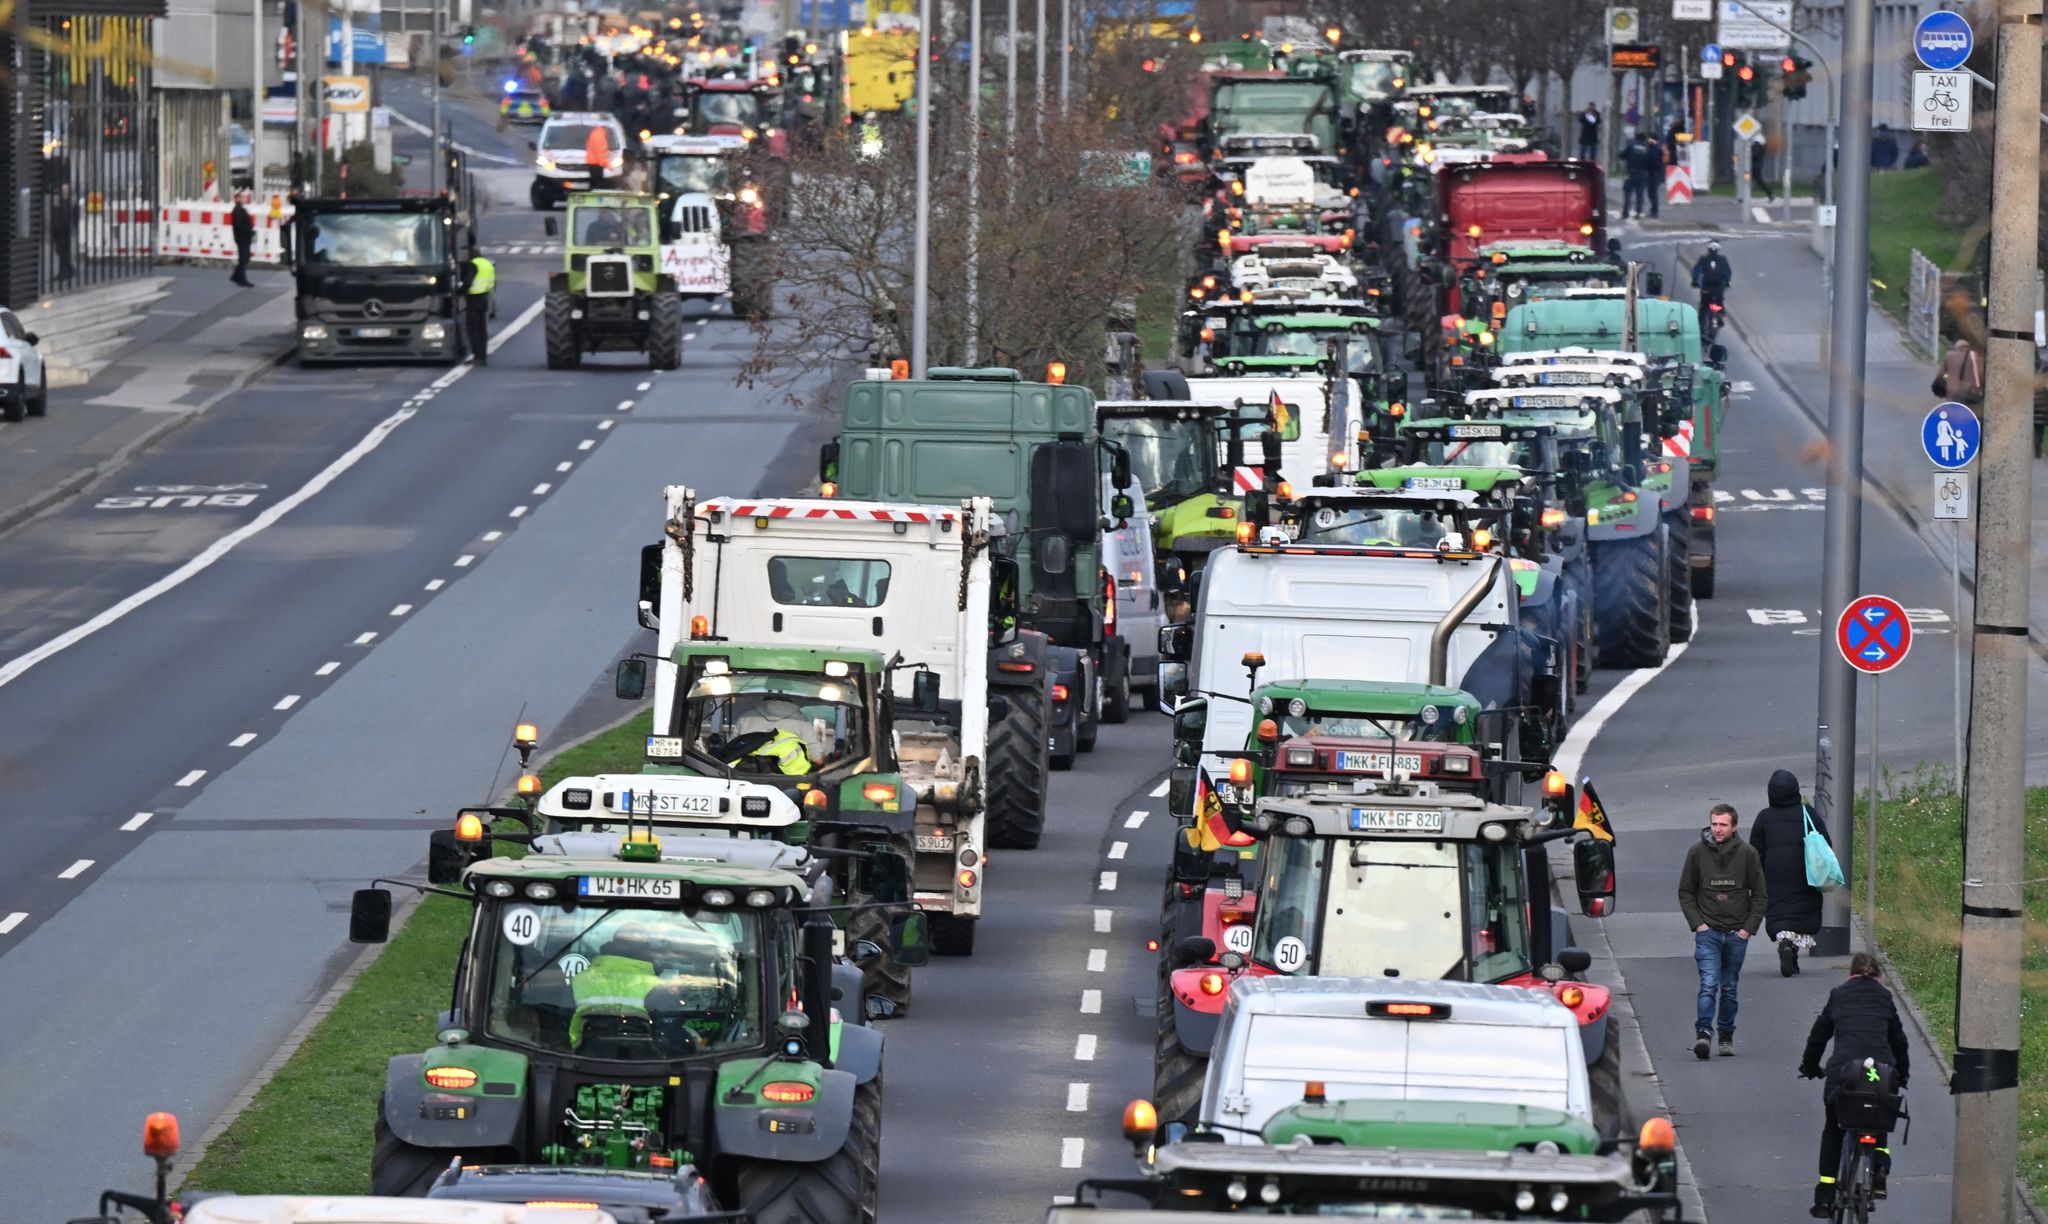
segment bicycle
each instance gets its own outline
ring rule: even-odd
[[[1889,1083],[1890,1067],[1880,1068],[1874,1059],[1866,1059],[1860,1070],[1870,1078],[1844,1085],[1838,1092],[1832,1106],[1836,1123],[1845,1133],[1834,1194],[1833,1224],[1866,1224],[1876,1200],[1874,1182],[1879,1147],[1883,1146],[1893,1125],[1902,1120],[1908,1123],[1900,1143],[1909,1139],[1910,1117],[1903,1091],[1891,1091]]]

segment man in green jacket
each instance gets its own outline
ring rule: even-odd
[[[1679,878],[1678,897],[1686,922],[1694,931],[1694,956],[1699,976],[1694,1052],[1699,1059],[1709,1058],[1711,1037],[1718,1030],[1720,1055],[1732,1057],[1740,972],[1750,936],[1762,928],[1767,906],[1767,888],[1760,857],[1736,832],[1737,815],[1733,806],[1717,803],[1710,813],[1710,823],[1688,853]]]

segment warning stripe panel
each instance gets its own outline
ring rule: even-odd
[[[1255,491],[1262,487],[1264,478],[1262,467],[1238,466],[1233,469],[1233,481],[1238,491],[1243,492]]]
[[[765,517],[781,519],[823,519],[839,521],[866,521],[924,523],[958,520],[957,512],[894,509],[869,503],[825,504],[797,502],[733,503],[713,500],[701,504],[700,509],[740,517]]]

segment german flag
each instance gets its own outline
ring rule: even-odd
[[[1574,823],[1574,829],[1589,832],[1595,840],[1612,843],[1616,839],[1608,817],[1598,798],[1590,778],[1582,779],[1579,790],[1577,811]]]
[[[1283,402],[1279,392],[1276,387],[1270,394],[1269,405],[1272,411],[1275,429],[1284,435],[1288,426],[1291,422],[1291,413]]]
[[[1227,848],[1235,849],[1252,844],[1254,840],[1233,819],[1210,781],[1205,768],[1198,767],[1194,802],[1195,824],[1186,831],[1189,844],[1205,853]]]

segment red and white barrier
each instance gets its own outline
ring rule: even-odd
[[[1665,187],[1666,203],[1676,204],[1693,202],[1694,191],[1689,168],[1683,165],[1666,166]]]
[[[168,258],[233,260],[237,257],[232,225],[233,204],[202,200],[170,203],[159,207],[156,241],[157,255]],[[292,207],[280,199],[259,199],[249,206],[257,228],[251,258],[256,263],[280,263],[282,258],[281,231],[292,215]]]

